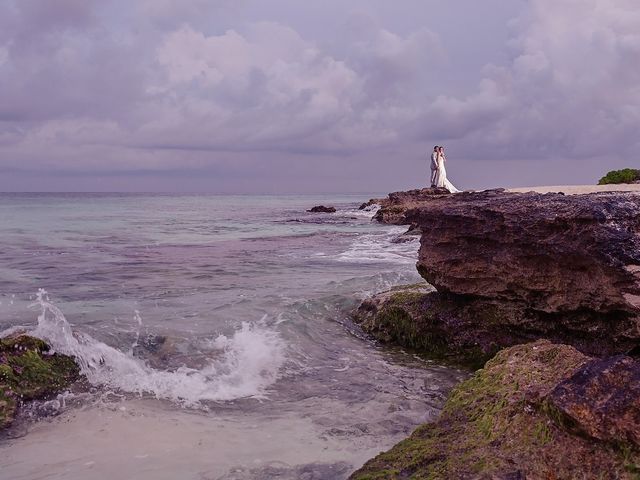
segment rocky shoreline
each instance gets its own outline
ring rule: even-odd
[[[449,195],[437,190],[427,189],[389,194],[389,198],[369,201],[381,205],[375,218],[378,222],[408,226],[422,235],[417,269],[426,282],[385,292],[363,302],[353,316],[363,330],[384,343],[397,344],[432,358],[477,368],[486,365],[452,393],[439,420],[418,429],[410,438],[374,459],[353,475],[352,479],[417,478],[639,478],[640,466],[640,364],[634,358],[640,347],[640,196],[626,193],[599,193],[569,196],[561,194],[511,193],[500,190]]]
[[[410,437],[367,463],[350,477],[359,480],[386,479],[640,479],[640,321],[640,194],[608,193],[568,196],[560,194],[514,193],[501,190],[451,195],[441,190],[427,189],[394,193],[361,206],[381,205],[374,218],[381,223],[408,226],[408,234],[421,236],[417,269],[425,281],[419,284],[393,288],[364,301],[352,316],[361,329],[382,343],[398,345],[435,360],[476,370],[475,374],[452,391],[438,420],[418,428]],[[52,398],[81,378],[78,367],[71,357],[53,353],[45,341],[19,334],[0,340],[0,430],[10,426],[26,401]]]

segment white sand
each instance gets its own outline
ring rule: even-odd
[[[256,476],[244,474],[226,475],[237,469],[242,470],[238,465],[259,470],[274,465],[284,467],[318,462],[331,464],[346,460],[355,469],[391,445],[368,445],[371,435],[357,438],[347,436],[331,437],[309,419],[290,417],[271,418],[247,415],[243,422],[219,415],[163,408],[158,401],[123,401],[120,407],[71,410],[49,421],[43,420],[32,425],[27,436],[5,442],[0,450],[0,480],[99,480],[110,479],[161,480],[202,480],[262,478],[259,472]],[[395,443],[408,434],[399,431]]]
[[[615,185],[575,185],[553,186],[540,186],[532,187],[512,188],[506,189],[511,192],[530,192],[532,191],[540,193],[561,192],[569,195],[602,192],[627,192],[640,193],[640,184],[617,184]]]

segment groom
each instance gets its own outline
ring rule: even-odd
[[[431,188],[434,188],[436,186],[436,182],[438,170],[438,160],[439,146],[435,146],[431,155],[430,170],[431,168]]]

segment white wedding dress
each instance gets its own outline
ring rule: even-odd
[[[444,188],[451,193],[457,193],[462,192],[456,188],[447,178],[446,170],[445,165],[445,157],[442,155],[438,155],[438,168],[436,176],[436,187],[440,188]]]

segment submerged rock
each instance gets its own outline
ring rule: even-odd
[[[318,206],[315,206],[308,210],[306,211],[313,213],[335,213],[337,208],[333,207],[329,207],[322,205]]]
[[[24,335],[0,339],[0,429],[11,424],[21,402],[45,398],[64,390],[80,377],[79,368],[71,357],[50,352],[50,347],[43,340]]]
[[[606,369],[594,368],[591,359],[570,346],[552,344],[546,340],[502,350],[470,379],[457,387],[451,394],[439,419],[435,422],[421,426],[407,439],[368,462],[350,477],[354,480],[389,479],[537,479],[593,478],[608,479],[636,479],[640,466],[636,440],[625,431],[607,428],[608,436],[580,434],[558,415],[556,408],[560,388],[568,388],[575,376],[582,376],[596,383]],[[621,394],[626,398],[623,385],[609,381],[611,397]],[[624,361],[622,371],[630,369],[637,375],[637,364]],[[635,407],[628,412],[632,416],[638,413]],[[633,425],[638,425],[636,416]]]

